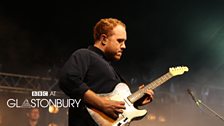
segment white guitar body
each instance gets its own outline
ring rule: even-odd
[[[114,120],[108,116],[98,110],[91,108],[86,107],[92,117],[99,126],[128,126],[132,119],[146,115],[147,111],[148,110],[140,110],[136,109],[133,105],[127,98],[127,97],[131,95],[131,93],[129,87],[124,83],[119,83],[111,93],[107,94],[100,94],[100,96],[106,97],[112,100],[121,101],[125,102],[125,105],[126,109],[122,112],[124,113],[120,114],[117,120]]]
[[[173,68],[169,68],[169,72],[165,74],[159,78],[148,84],[142,89],[139,90],[131,94],[129,87],[124,83],[119,83],[111,93],[105,94],[99,94],[99,96],[105,97],[112,100],[119,101],[124,101],[126,109],[125,109],[121,115],[120,113],[118,119],[114,120],[100,111],[96,109],[87,107],[87,109],[90,114],[95,121],[99,126],[126,126],[130,124],[131,120],[137,117],[141,117],[145,115],[146,115],[147,111],[145,110],[140,110],[136,109],[133,105],[133,103],[142,97],[148,89],[154,89],[162,84],[174,76],[180,75],[189,70],[188,67],[171,67]]]

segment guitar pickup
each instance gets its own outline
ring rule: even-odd
[[[117,126],[121,126],[122,124],[119,122]]]
[[[127,117],[122,121],[125,122],[126,122],[128,118]]]

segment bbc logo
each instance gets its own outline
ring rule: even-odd
[[[48,96],[48,91],[32,91],[32,96]]]

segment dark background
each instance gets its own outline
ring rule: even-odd
[[[38,3],[2,3],[0,7],[0,67],[2,72],[6,72],[31,75],[55,75],[68,57],[74,50],[85,47],[93,43],[92,30],[94,25],[100,18],[111,17],[117,18],[123,21],[127,26],[128,39],[127,44],[127,48],[122,59],[117,65],[122,73],[129,79],[135,77],[142,79],[142,76],[148,76],[147,78],[158,76],[167,71],[169,67],[179,65],[187,65],[190,69],[189,75],[191,79],[201,80],[197,77],[203,77],[212,79],[213,75],[218,76],[223,73],[223,66],[224,62],[223,57],[224,53],[222,48],[224,47],[223,40],[224,31],[223,26],[224,19],[223,15],[224,11],[224,1],[186,1],[174,0],[168,1],[164,0],[148,1],[140,0],[138,1],[82,1],[70,3],[63,2],[53,3],[48,2]]]

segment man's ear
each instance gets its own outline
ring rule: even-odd
[[[102,45],[106,45],[107,41],[107,35],[106,34],[102,34],[100,38],[100,41]]]

